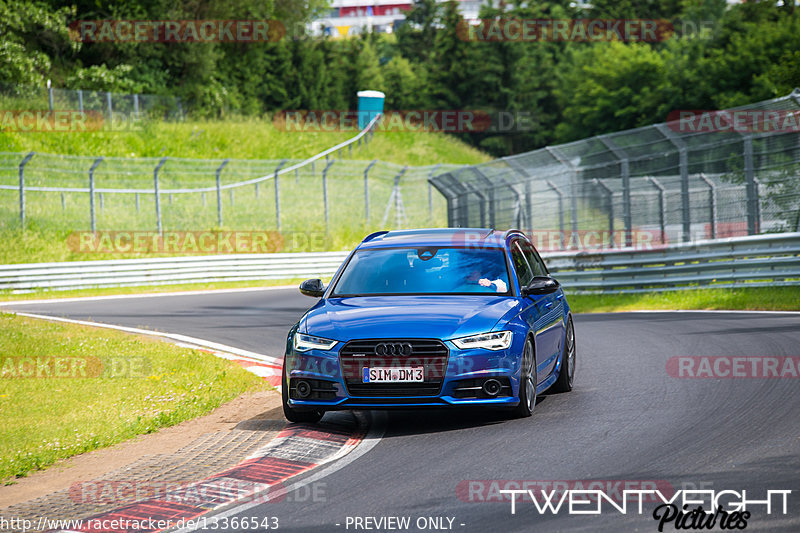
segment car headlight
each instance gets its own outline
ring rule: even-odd
[[[506,349],[511,345],[512,335],[512,331],[501,331],[497,332],[490,332],[451,340],[460,349],[468,349],[479,348],[491,350],[501,350]]]
[[[325,350],[331,350],[338,342],[338,341],[320,337],[299,333],[295,333],[293,344],[295,350],[301,352],[307,351],[312,349]]]

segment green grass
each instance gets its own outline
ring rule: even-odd
[[[82,289],[55,291],[39,290],[32,292],[14,294],[8,291],[0,291],[0,302],[77,297],[106,296],[133,294],[144,294],[221,289],[252,288],[282,286],[298,287],[305,278],[295,279],[223,282],[175,284],[138,287],[115,287]],[[322,280],[327,282],[327,278]]]
[[[245,391],[266,386],[262,380],[233,363],[199,351],[180,348],[160,341],[103,329],[42,321],[0,313],[0,353],[3,375],[0,379],[0,424],[3,428],[0,440],[0,479],[8,483],[33,471],[45,468],[58,460],[107,446],[202,415]],[[70,358],[61,370],[74,369],[72,377],[20,377],[20,358],[48,361],[52,358]],[[87,377],[80,377],[81,368],[85,369]],[[23,364],[23,373],[32,367]],[[122,370],[123,362],[127,362],[126,372]],[[76,360],[85,366],[74,366]]]
[[[169,159],[159,174],[160,189],[214,187],[216,170],[222,158],[232,158],[221,175],[223,185],[272,174],[278,162],[256,160],[303,159],[350,137],[353,133],[302,133],[277,131],[268,119],[238,119],[225,121],[151,122],[142,132],[34,133],[0,132],[0,152],[39,152],[25,168],[27,186],[64,187],[88,187],[88,170],[94,159],[74,159],[72,155],[126,157],[106,160],[95,171],[96,187],[145,189],[153,187],[153,170],[158,159],[143,160],[134,158],[180,157],[210,159],[202,164],[192,160]],[[427,170],[416,171],[414,167],[435,164],[471,164],[490,160],[489,156],[445,134],[378,131],[367,145],[343,152],[326,174],[329,211],[327,226],[324,214],[322,176],[325,160],[280,178],[282,232],[287,235],[312,236],[314,244],[289,247],[284,251],[313,251],[349,249],[371,231],[397,226],[393,208],[385,225],[382,218],[390,199],[394,180],[403,165],[411,165],[400,183],[406,214],[405,228],[446,225],[446,201],[434,190],[432,212],[428,204]],[[18,191],[0,189],[0,238],[5,244],[0,250],[0,264],[139,257],[143,254],[76,253],[66,244],[70,232],[90,230],[89,194],[27,191],[26,232],[20,230]],[[219,226],[215,193],[161,194],[162,226],[168,230],[205,231],[216,230],[277,230],[274,188],[272,180],[227,191],[221,196],[224,221]],[[156,227],[154,195],[108,194],[96,196],[97,229],[154,231]],[[0,184],[17,186],[20,159],[18,155],[0,155]],[[390,164],[378,163],[369,174],[370,218],[366,220],[363,172],[373,158]],[[55,158],[45,153],[69,155]]]
[[[52,132],[0,132],[0,145],[5,152],[25,152],[32,151],[59,154],[112,157],[175,157],[209,159],[233,158],[238,159],[304,159],[355,136],[357,132],[304,132],[282,131],[274,127],[270,117],[217,120],[188,120],[184,122],[146,122],[140,131]],[[490,156],[448,135],[433,132],[395,131],[378,131],[365,147],[353,147],[352,158],[367,160],[377,159],[398,164],[417,166],[441,163],[472,164],[491,160]]]
[[[617,312],[639,310],[766,310],[785,311],[800,310],[800,286],[788,286],[784,287],[715,288],[646,293],[594,294],[568,294],[569,305],[575,313]]]

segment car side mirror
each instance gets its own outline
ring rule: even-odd
[[[299,289],[302,294],[310,297],[321,298],[325,291],[324,285],[320,279],[309,279],[301,282]]]
[[[522,294],[524,298],[531,295],[538,295],[551,294],[557,291],[560,287],[560,283],[552,277],[546,276],[535,276],[532,280],[526,287],[522,288]]]

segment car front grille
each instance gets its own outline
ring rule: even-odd
[[[370,339],[350,341],[343,346],[339,353],[340,366],[347,390],[350,396],[375,397],[436,396],[440,392],[447,365],[449,350],[439,339]],[[362,383],[362,368],[413,367],[424,366],[424,382],[376,383]],[[379,353],[386,344],[400,346],[393,355]]]

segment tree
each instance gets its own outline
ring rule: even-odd
[[[385,106],[387,110],[406,110],[417,109],[425,107],[425,83],[424,79],[425,71],[420,69],[416,70],[409,60],[398,54],[386,63],[383,67],[383,77],[385,82],[386,96]]]
[[[661,90],[665,81],[664,59],[648,45],[639,43],[605,42],[582,50],[574,49],[567,66],[563,68],[555,93],[563,113],[555,135],[561,143],[604,133],[628,129],[661,121],[665,118],[657,115],[662,95]]]
[[[415,0],[412,9],[407,12],[404,23],[397,28],[396,33],[399,51],[405,57],[416,63],[425,63],[430,61],[441,16],[441,5],[435,0]]]
[[[10,3],[4,0],[0,0],[0,82],[27,85],[43,85],[43,81],[50,76],[54,58],[58,64],[61,57],[79,48],[80,44],[71,40],[65,20],[74,14],[73,9],[69,7],[51,10],[30,1],[21,1]]]

